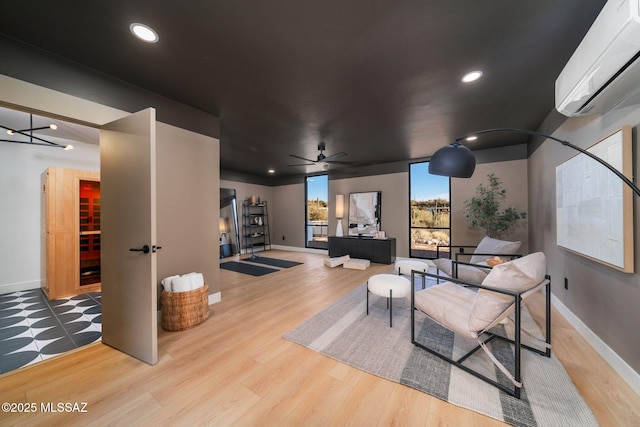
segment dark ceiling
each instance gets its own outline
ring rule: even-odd
[[[220,117],[221,129],[221,168],[265,176],[268,168],[276,169],[276,176],[322,171],[322,166],[290,167],[286,165],[302,163],[288,154],[316,159],[318,142],[325,141],[327,156],[343,151],[349,155],[340,159],[367,165],[428,157],[438,148],[471,131],[495,127],[537,129],[554,107],[554,81],[606,1],[602,0],[469,1],[417,0],[246,0],[214,1],[210,0],[8,1],[1,1],[0,30],[8,36]],[[512,134],[483,135],[470,149],[487,148],[527,142],[526,136]],[[143,22],[159,32],[160,42],[148,45],[134,38],[128,29],[131,22]],[[462,74],[477,69],[484,71],[484,78],[469,84],[461,83]]]

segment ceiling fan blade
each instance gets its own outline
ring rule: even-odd
[[[309,166],[316,165],[315,161],[314,163],[297,164],[293,164],[287,165],[288,167],[305,166]]]
[[[347,156],[347,153],[343,152],[339,152],[330,156],[328,156],[318,162],[329,162],[335,159]]]
[[[308,161],[306,162],[316,163],[316,161],[314,160],[309,159],[299,156],[291,154],[288,154],[292,157],[303,160]]]
[[[362,164],[360,162],[342,161],[330,161],[328,162],[324,162],[326,163],[340,165],[349,165],[353,166]]]

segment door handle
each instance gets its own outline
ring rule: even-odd
[[[159,250],[163,248],[160,246],[153,245],[152,248],[151,247],[153,253],[156,253],[158,249]]]
[[[130,251],[137,252],[144,252],[142,253],[147,254],[150,252],[150,248],[149,245],[145,245],[141,248],[131,248]],[[155,253],[155,250],[154,251]]]

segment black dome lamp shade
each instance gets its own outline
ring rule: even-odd
[[[451,177],[468,178],[472,176],[475,169],[476,162],[475,157],[469,148],[461,144],[459,140],[458,140],[436,151],[429,161],[429,174],[448,176]]]

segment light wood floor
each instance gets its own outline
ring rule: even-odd
[[[391,266],[373,265],[366,271],[325,268],[320,255],[293,252],[271,251],[268,256],[304,262],[304,265],[257,278],[221,269],[222,302],[212,305],[210,318],[198,327],[182,332],[159,332],[159,363],[152,367],[101,344],[95,345],[58,359],[0,377],[0,402],[37,403],[38,413],[12,414],[0,413],[0,425],[168,425],[263,426],[267,425],[368,426],[491,426],[504,424],[473,412],[458,408],[418,391],[362,372],[283,339],[282,335],[365,281],[372,274],[390,271]],[[640,426],[640,399],[555,310],[552,336],[555,352],[603,426]],[[41,413],[39,404],[87,402],[86,413]],[[541,297],[533,306],[534,313],[544,310]]]

